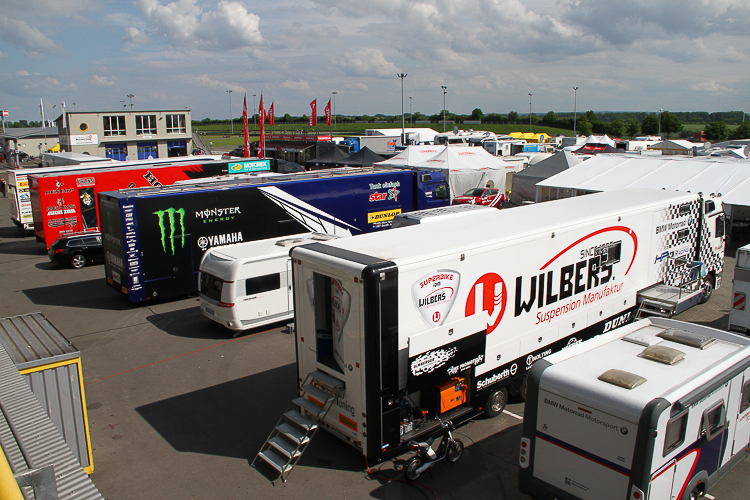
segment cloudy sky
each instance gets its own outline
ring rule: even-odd
[[[9,120],[39,120],[39,99],[44,98],[46,116],[59,114],[63,97],[69,110],[117,110],[133,94],[133,110],[191,108],[193,119],[229,117],[231,105],[234,116],[241,116],[242,96],[246,91],[252,108],[252,93],[274,102],[277,114],[310,114],[309,102],[317,97],[320,111],[335,90],[337,114],[401,113],[401,86],[397,73],[405,72],[405,107],[427,114],[440,113],[443,103],[442,85],[447,86],[446,108],[464,114],[477,107],[486,112],[528,112],[530,92],[533,113],[572,112],[577,85],[577,110],[704,111],[750,110],[750,2],[746,0],[523,0],[176,0],[3,0],[0,12],[0,108],[9,110]]]

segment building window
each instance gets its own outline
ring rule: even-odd
[[[152,158],[154,159],[158,158],[157,142],[139,142],[137,146],[138,159],[140,160]]]
[[[156,124],[156,115],[136,115],[135,119],[136,123],[136,135],[154,135],[157,133]]]
[[[105,145],[105,153],[106,157],[112,159],[121,161],[125,161],[127,157],[127,144],[118,144],[112,143]]]
[[[186,141],[167,141],[167,147],[168,157],[187,156],[187,146]]]
[[[185,114],[174,114],[172,115],[166,115],[166,130],[167,134],[182,134],[186,133]]]
[[[104,137],[115,136],[122,136],[126,135],[125,122],[125,116],[103,116],[104,124]]]

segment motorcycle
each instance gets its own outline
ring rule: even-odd
[[[441,440],[436,450],[432,448],[435,438],[432,437],[423,442],[411,441],[408,444],[409,449],[417,452],[407,463],[405,469],[405,475],[408,480],[413,481],[420,477],[422,473],[444,459],[451,463],[455,463],[461,458],[464,448],[463,442],[459,439],[453,437],[451,431],[455,430],[455,426],[450,421],[444,422],[438,416],[436,418],[444,432]]]

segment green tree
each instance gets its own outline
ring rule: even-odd
[[[680,132],[683,128],[682,122],[680,120],[676,115],[667,111],[663,111],[661,118],[661,130],[666,134],[668,139],[671,133],[676,133]]]
[[[578,119],[577,126],[577,133],[584,136],[589,136],[592,132],[592,125],[585,116],[579,120]]]
[[[519,119],[519,116],[517,112],[513,111],[511,111],[508,115],[508,121],[513,124],[518,123]]]
[[[608,124],[607,129],[608,135],[612,136],[610,137],[620,138],[624,135],[625,131],[625,125],[622,120],[616,119]]]
[[[542,119],[542,123],[547,126],[552,126],[556,123],[558,119],[557,115],[553,111],[549,111]]]
[[[652,113],[643,118],[642,122],[640,127],[642,132],[647,135],[656,135],[659,130],[659,120],[658,115]]]
[[[734,139],[750,139],[750,121],[743,121],[735,130],[731,137]]]
[[[633,138],[639,133],[640,129],[640,122],[635,118],[631,118],[626,125],[626,131],[627,135]]]
[[[482,120],[484,116],[484,115],[481,109],[477,108],[475,108],[472,112],[470,118],[472,120]]]
[[[729,136],[729,129],[726,123],[722,121],[718,122],[709,123],[704,130],[707,141],[718,142],[726,141]]]
[[[592,126],[598,122],[598,118],[596,114],[593,110],[589,110],[584,113],[584,117]]]

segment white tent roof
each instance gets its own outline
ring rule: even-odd
[[[513,171],[516,166],[488,153],[484,148],[478,147],[446,147],[438,154],[414,166],[422,168],[446,169],[455,170],[485,170],[489,169],[494,170]]]
[[[446,146],[440,145],[428,145],[426,146],[407,146],[405,149],[395,156],[384,161],[376,163],[376,165],[395,166],[414,166],[433,157],[444,150]]]
[[[743,160],[705,157],[692,157],[688,158],[670,157],[636,156],[621,154],[602,154],[538,183],[537,186],[565,188],[594,191],[610,191],[618,189],[644,187],[658,189],[723,194],[725,204],[750,206],[750,161]]]

